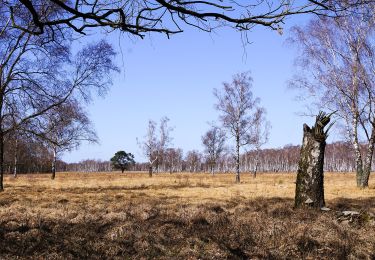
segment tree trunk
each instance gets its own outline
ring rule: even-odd
[[[356,169],[356,179],[357,187],[361,187],[361,185],[363,174],[363,163],[361,154],[359,145],[357,140],[354,140],[355,157]]]
[[[51,179],[54,180],[56,175],[56,159],[57,161],[56,156],[56,148],[53,149],[53,153],[52,168],[52,172]]]
[[[372,163],[371,162],[372,158],[370,158],[369,162],[366,158],[365,166],[363,172],[362,179],[361,177],[361,182],[359,187],[362,188],[366,188],[370,185],[368,185],[370,173],[371,173],[371,167]]]
[[[254,170],[253,174],[253,178],[256,178],[257,174],[258,162],[257,163],[256,161]]]
[[[365,163],[363,171],[361,180],[360,181],[360,188],[364,188],[368,187],[369,177],[371,172],[372,160],[374,150],[375,134],[375,129],[373,129],[367,150],[366,158],[365,159]]]
[[[257,149],[256,159],[255,162],[255,166],[253,174],[253,178],[256,178],[257,174],[258,165],[259,159],[259,149]]]
[[[2,130],[0,128],[0,192],[4,190],[3,182],[4,170],[4,134]]]
[[[351,133],[353,147],[354,147],[355,156],[356,170],[356,179],[357,187],[362,187],[362,181],[364,173],[363,162],[361,153],[360,148],[358,137],[358,119],[359,118],[355,117],[352,122],[351,124],[352,130],[352,135]]]
[[[298,166],[295,197],[295,208],[307,207],[320,208],[325,206],[324,193],[324,176],[323,172],[324,160],[324,154],[326,143],[327,133],[330,127],[324,132],[324,127],[330,122],[330,115],[320,112],[316,119],[315,126],[311,128],[305,124],[303,127],[303,139]]]
[[[236,178],[235,182],[238,183],[240,183],[240,140],[238,135],[236,138]]]
[[[14,160],[14,164],[13,175],[15,179],[17,176],[17,171],[18,155],[17,157],[18,151],[18,139],[16,139],[15,142],[15,147]]]
[[[149,177],[152,177],[152,173],[153,169],[152,170],[152,165],[150,165],[149,168]]]

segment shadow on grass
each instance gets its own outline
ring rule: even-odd
[[[114,213],[110,207],[98,204],[95,208],[70,209],[72,214],[60,219],[41,214],[37,215],[20,213],[16,208],[8,208],[6,213],[2,212],[0,218],[0,259],[24,258],[89,259],[159,258],[168,259],[249,259],[253,258],[264,259],[285,259],[322,258],[333,259],[360,258],[375,259],[375,233],[372,220],[354,226],[337,222],[336,210],[351,210],[374,211],[374,198],[360,199],[340,199],[327,202],[333,211],[325,212],[310,210],[293,210],[293,200],[281,198],[259,198],[252,200],[233,200],[225,202],[212,202],[196,205],[171,205],[161,199],[146,198],[143,203],[123,202],[121,212]]]

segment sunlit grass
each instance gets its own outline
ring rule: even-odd
[[[4,192],[0,193],[0,259],[31,258],[79,259],[88,258],[149,259],[153,258],[172,259],[217,259],[310,258],[342,259],[346,257],[370,259],[375,257],[375,183],[372,178],[369,189],[356,189],[354,173],[326,173],[325,178],[326,205],[331,208],[331,212],[293,210],[293,204],[296,175],[291,173],[259,174],[255,179],[250,173],[242,173],[240,184],[234,184],[234,174],[218,174],[214,176],[201,173],[156,174],[151,178],[145,173],[128,172],[123,174],[115,172],[110,173],[58,173],[55,180],[51,180],[49,175],[20,175],[17,179],[6,175]],[[361,217],[352,222],[338,222],[338,216],[342,210],[355,210],[361,213]]]
[[[192,203],[200,203],[204,200],[220,200],[224,201],[240,195],[243,199],[253,199],[257,197],[272,197],[293,198],[294,196],[296,175],[289,173],[272,173],[258,174],[255,179],[250,173],[243,173],[241,176],[241,184],[234,184],[234,174],[217,174],[213,176],[208,174],[200,173],[173,173],[175,174],[156,173],[151,179],[147,173],[131,172],[122,174],[118,172],[110,173],[58,173],[56,180],[51,180],[47,174],[30,175],[21,175],[15,179],[9,176],[5,178],[5,192],[14,192],[20,189],[22,190],[28,187],[30,194],[34,192],[38,193],[38,189],[43,189],[59,190],[59,194],[65,191],[71,191],[77,189],[84,194],[85,190],[89,195],[95,188],[97,194],[104,193],[129,194],[127,195],[142,193],[146,191],[149,196],[158,197],[162,197],[169,196],[186,200]],[[355,175],[352,173],[325,173],[325,193],[327,201],[337,198],[365,198],[371,196],[375,196],[375,181],[370,177],[370,184],[368,189],[357,189],[355,181]],[[49,196],[55,196],[53,191]]]

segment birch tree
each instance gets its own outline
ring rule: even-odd
[[[240,183],[240,149],[252,145],[255,139],[259,138],[257,135],[262,133],[255,130],[258,123],[262,123],[260,119],[264,117],[265,109],[259,106],[260,99],[254,96],[251,89],[252,87],[252,79],[249,72],[234,75],[231,83],[223,83],[223,90],[214,89],[214,95],[217,100],[215,107],[220,113],[220,119],[225,129],[227,129],[228,133],[234,140],[235,146],[236,176],[236,182]]]
[[[160,164],[162,164],[163,157],[168,147],[171,143],[171,139],[170,132],[174,129],[168,126],[169,118],[163,117],[160,121],[159,129],[156,122],[152,120],[149,120],[147,130],[147,132],[142,141],[137,140],[138,143],[144,155],[148,159],[149,169],[149,176],[152,177],[153,169],[156,164],[157,170]]]
[[[356,167],[356,178],[358,187],[367,187],[370,174],[375,141],[375,34],[374,5],[369,9],[359,9],[354,15],[333,19],[328,17],[311,20],[306,27],[295,27],[291,42],[298,46],[300,53],[296,63],[298,70],[295,77],[291,80],[291,86],[303,90],[302,95],[312,97],[316,100],[316,104],[320,107],[330,111],[337,111],[336,115],[345,129],[346,137],[350,140],[355,157]],[[361,152],[361,144],[366,144],[366,148]]]
[[[157,149],[156,154],[157,152],[157,158],[156,162],[157,166],[157,171],[161,170],[160,169],[160,166],[163,166],[166,159],[166,152],[170,145],[171,145],[172,139],[170,132],[174,129],[167,124],[171,120],[167,117],[163,117],[160,121],[159,130],[159,136],[157,144]],[[162,169],[165,170],[167,169]]]
[[[71,100],[64,103],[49,110],[36,121],[33,126],[33,129],[29,129],[28,131],[37,136],[44,142],[46,142],[51,151],[53,156],[51,162],[51,173],[52,171],[51,179],[55,179],[56,173],[56,162],[59,156],[65,152],[78,148],[82,142],[98,143],[98,139],[90,120],[86,113],[76,100]]]
[[[149,171],[149,177],[152,177],[153,170],[153,166],[157,159],[157,147],[158,141],[157,143],[156,128],[156,122],[149,120],[148,125],[147,132],[141,144],[138,140],[138,142],[142,150],[144,155],[146,156],[148,160],[149,168],[148,173]]]
[[[183,152],[181,148],[167,148],[164,154],[165,156],[164,161],[165,167],[168,171],[169,168],[169,173],[177,172],[182,171],[182,164],[183,156]]]
[[[186,168],[189,172],[199,172],[201,169],[202,159],[202,155],[196,150],[191,150],[193,151],[188,151],[185,158]]]
[[[264,109],[260,107],[260,110],[259,108],[254,116],[253,125],[251,129],[252,133],[251,134],[250,146],[251,145],[255,152],[255,161],[253,171],[253,175],[254,179],[256,177],[259,165],[260,155],[261,150],[263,145],[264,145],[268,142],[269,136],[269,131],[271,127],[270,122],[267,121],[265,117],[266,113]]]
[[[212,126],[202,137],[202,143],[204,147],[204,151],[208,165],[209,165],[211,174],[214,175],[215,167],[217,163],[218,160],[224,151],[225,149],[225,143],[226,139],[225,132],[218,127],[216,126]]]
[[[0,191],[3,190],[4,158],[4,141],[8,134],[16,130],[24,131],[30,122],[36,120],[50,110],[64,103],[71,97],[79,97],[82,102],[90,102],[90,94],[95,90],[102,94],[111,84],[110,73],[117,70],[112,61],[115,54],[111,46],[104,41],[90,44],[78,52],[73,56],[70,51],[70,35],[63,30],[56,32],[46,29],[46,33],[41,36],[36,36],[15,26],[14,22],[20,23],[31,30],[33,26],[26,17],[22,16],[22,9],[14,8],[18,18],[8,16],[4,6],[0,4],[0,53]],[[48,17],[56,15],[53,10],[46,8],[43,17]],[[54,39],[50,39],[52,34]]]

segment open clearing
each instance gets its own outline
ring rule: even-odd
[[[375,259],[375,183],[372,177],[369,189],[359,190],[355,187],[355,174],[325,174],[326,204],[332,211],[293,210],[295,174],[259,174],[255,180],[250,174],[242,174],[242,184],[234,184],[234,175],[222,174],[214,176],[196,173],[174,174],[156,174],[151,179],[145,173],[59,173],[53,182],[48,175],[22,175],[15,179],[11,177],[5,177],[5,191],[0,194],[0,259],[28,258],[53,259],[101,259],[105,258],[118,259],[266,259]],[[360,215],[342,219],[341,212],[345,210],[359,211]]]

